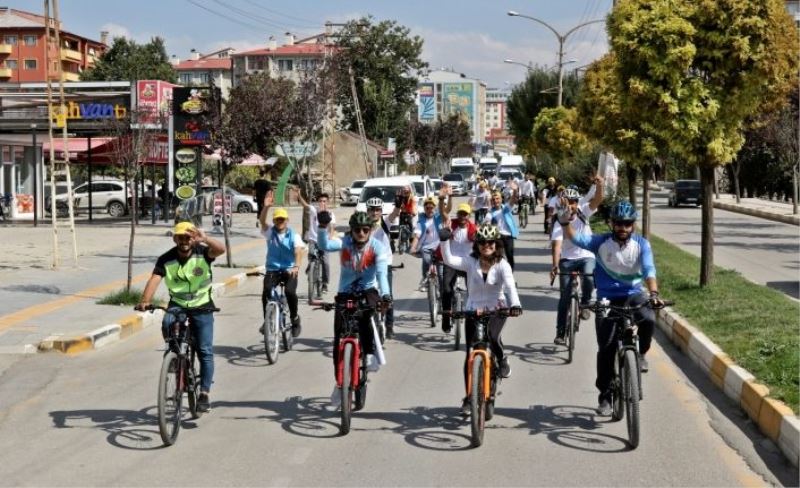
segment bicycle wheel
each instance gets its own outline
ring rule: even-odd
[[[359,411],[365,407],[367,396],[367,378],[366,355],[362,355],[361,368],[361,373],[358,385],[354,392],[354,400],[353,411]]]
[[[315,282],[314,275],[315,261],[313,257],[310,257],[310,261],[306,272],[307,278],[307,284],[308,302],[310,303],[314,300],[315,296]]]
[[[321,261],[318,257],[314,262],[312,269],[312,292],[314,298],[321,298],[322,294],[322,265]]]
[[[460,347],[461,337],[461,330],[462,332],[464,318],[462,317],[451,319],[454,336],[454,350],[458,351]],[[454,298],[454,303],[453,310],[459,312],[463,311],[463,297],[461,291],[456,291]]]
[[[197,401],[200,389],[200,382],[199,377],[195,368],[194,357],[194,352],[191,356],[192,358],[191,367],[186,369],[186,384],[190,386],[187,391],[189,411],[192,419],[197,419],[202,416],[202,412],[197,409]]]
[[[281,314],[281,322],[280,327],[283,351],[287,352],[291,350],[293,346],[293,338],[291,330],[291,325],[286,323],[288,315],[285,308]]]
[[[427,290],[429,305],[430,319],[431,327],[436,327],[438,318],[437,284],[437,279],[434,275],[433,277],[429,277]]]
[[[483,390],[484,378],[484,374],[483,355],[477,354],[473,356],[472,367],[472,374],[470,402],[471,426],[471,446],[478,447],[482,444],[483,440],[485,421],[485,395]]]
[[[277,303],[270,301],[267,304],[264,326],[264,339],[266,358],[271,365],[278,361],[278,343],[279,337],[278,333],[279,327],[279,311]]]
[[[640,386],[638,372],[637,374],[638,364],[636,354],[633,350],[629,349],[625,351],[624,362],[623,388],[625,401],[626,419],[627,427],[629,438],[629,443],[632,449],[636,449],[639,444],[640,431],[639,406],[639,394]]]
[[[620,358],[619,354],[615,354],[614,369],[613,367],[614,376],[612,380],[612,420],[617,421],[621,420],[624,415],[624,394],[622,380],[622,369],[620,363]]]
[[[351,414],[352,408],[352,388],[351,384],[352,372],[352,360],[354,352],[352,343],[347,342],[344,346],[340,361],[343,361],[344,366],[343,369],[341,393],[341,417],[340,434],[345,435],[349,433],[350,429]]]
[[[527,216],[528,218],[527,206],[523,205],[519,214],[520,227],[524,229],[527,225],[528,221]]]
[[[168,352],[163,358],[159,379],[157,403],[159,431],[164,444],[168,446],[173,445],[176,440],[180,430],[182,411],[182,390],[179,386],[181,372],[180,360],[175,352]]]
[[[566,335],[568,351],[568,363],[572,363],[575,346],[576,323],[580,319],[579,315],[578,298],[573,296],[570,301],[570,306],[567,319],[567,333]]]

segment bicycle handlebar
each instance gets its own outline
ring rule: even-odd
[[[605,310],[608,310],[620,312],[629,312],[636,311],[647,306],[653,309],[659,309],[668,306],[674,305],[675,302],[671,300],[662,300],[663,305],[658,307],[654,307],[651,301],[647,300],[637,305],[620,305],[622,306],[607,304],[609,305],[604,305],[599,302],[595,302],[587,305],[581,304],[579,308],[582,310],[585,309],[591,310],[595,312],[601,312]]]
[[[389,265],[388,267],[393,270],[400,269],[404,269],[404,263],[399,264],[401,265]]]
[[[144,310],[140,310],[134,306],[134,311],[148,311],[152,313],[156,310],[161,310],[166,312],[172,309],[178,308],[182,310],[187,310],[203,312],[219,312],[222,310],[217,307],[201,307],[190,309],[186,309],[182,307],[178,306],[171,307],[167,307],[156,305],[150,305],[146,306]]]
[[[489,311],[443,311],[440,313],[444,316],[449,316],[452,318],[483,317],[511,317],[511,308],[502,308]]]
[[[589,276],[593,276],[593,273],[590,273],[586,274],[579,271],[572,271],[568,273],[563,273],[559,272],[554,274],[552,279],[550,283],[551,287],[554,284],[556,275],[557,276]]]

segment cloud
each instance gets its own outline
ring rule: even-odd
[[[489,86],[502,88],[506,80],[512,83],[521,81],[525,75],[525,67],[503,63],[505,59],[511,59],[525,64],[529,63],[550,66],[556,66],[558,45],[555,38],[532,39],[514,43],[500,40],[482,32],[444,32],[427,29],[414,29],[414,33],[424,38],[423,59],[429,63],[431,69],[448,68],[464,73],[467,77],[480,79],[486,82]],[[574,58],[578,61],[566,68],[581,66],[590,63],[604,54],[608,50],[604,32],[589,31],[584,37],[576,36],[574,43],[572,37],[565,47],[565,61]]]

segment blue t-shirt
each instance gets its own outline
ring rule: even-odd
[[[319,229],[317,239],[317,244],[319,248],[329,252],[340,251],[340,258],[341,266],[338,293],[352,293],[376,288],[382,296],[390,293],[387,276],[389,250],[380,242],[371,237],[362,249],[358,249],[350,236],[346,236],[342,239],[329,238],[327,230]]]
[[[595,254],[597,266],[594,271],[594,275],[597,292],[597,298],[622,298],[640,293],[645,279],[656,277],[656,272],[653,255],[649,241],[638,234],[632,235],[623,247],[613,239],[613,234],[607,233],[600,235],[577,234],[571,239],[574,244]]]
[[[295,248],[299,247],[303,248],[305,245],[299,235],[289,228],[282,234],[276,231],[274,227],[271,226],[261,233],[267,241],[267,246],[266,267],[267,271],[283,271],[295,266]]]

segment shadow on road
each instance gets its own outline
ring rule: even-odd
[[[560,346],[550,343],[529,343],[522,347],[508,344],[504,345],[505,351],[509,354],[525,362],[532,364],[550,366],[558,366],[567,364],[567,351],[566,346]]]

